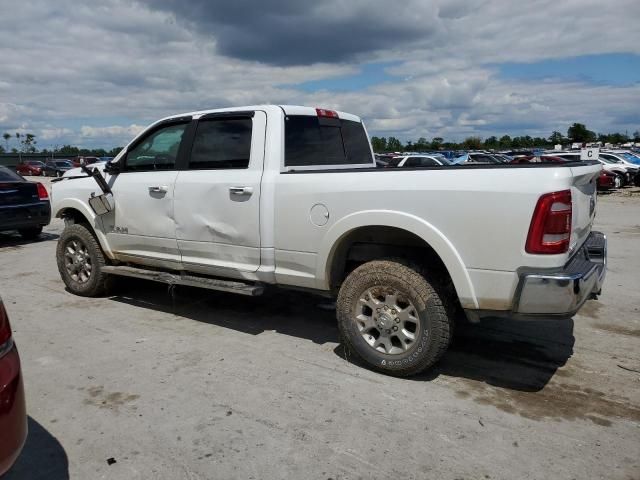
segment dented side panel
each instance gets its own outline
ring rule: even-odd
[[[198,265],[198,271],[210,269],[210,273],[219,274],[226,269],[254,272],[260,267],[260,210],[261,182],[263,170],[266,118],[265,112],[256,112],[253,119],[249,168],[238,168],[203,170],[188,170],[179,172],[176,183],[174,208],[177,241],[186,269],[191,265]]]

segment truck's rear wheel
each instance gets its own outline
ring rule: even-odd
[[[433,365],[447,349],[452,331],[453,313],[446,305],[443,290],[436,287],[436,283],[414,269],[395,261],[372,261],[358,267],[346,278],[340,290],[337,303],[338,324],[346,354],[359,358],[376,370],[396,376],[406,376],[416,374]]]
[[[58,242],[56,255],[58,268],[63,281],[72,293],[82,296],[97,296],[103,294],[106,288],[107,275],[102,272],[102,268],[105,264],[105,258],[97,240],[89,228],[82,224],[74,224],[66,227],[60,237]]]

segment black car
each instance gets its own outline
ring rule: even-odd
[[[45,163],[44,171],[47,176],[52,176],[61,177],[65,172],[74,168],[74,166],[72,162],[68,160],[50,160]]]
[[[47,189],[43,184],[36,182],[30,182],[6,167],[0,166],[0,231],[17,230],[25,239],[33,239],[39,236],[44,226],[49,224],[51,216],[51,208]]]

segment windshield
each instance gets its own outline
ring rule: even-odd
[[[435,159],[444,165],[452,165],[453,163],[443,155],[439,154],[434,154],[430,156]]]
[[[620,159],[609,154],[605,154],[607,155],[601,155],[601,158],[603,158],[609,162],[607,163],[624,163]]]
[[[631,153],[630,153],[627,152],[622,154],[623,156],[626,160],[635,164],[640,164],[640,157],[637,156]]]
[[[56,166],[61,167],[72,167],[72,165],[70,162],[66,161],[56,161],[55,164]]]
[[[26,163],[31,166],[36,166],[40,167],[44,166],[43,162],[37,161],[30,161]]]

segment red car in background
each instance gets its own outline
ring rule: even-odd
[[[12,338],[12,333],[7,314],[1,299],[0,300],[0,476],[10,469],[22,450],[27,436],[27,421],[25,397],[19,357],[17,350]]]
[[[45,164],[40,161],[36,161],[28,160],[20,163],[16,168],[17,173],[24,176],[41,176],[45,175]]]
[[[511,162],[513,164],[538,163],[561,163],[569,161],[565,158],[552,155],[543,155],[538,157],[530,155],[516,156]],[[597,189],[601,191],[616,188],[615,182],[616,178],[616,174],[603,170],[602,170],[597,180]]]

